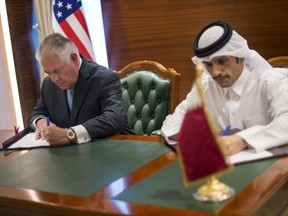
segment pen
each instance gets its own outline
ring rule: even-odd
[[[231,129],[231,125],[229,125],[231,124],[227,125],[225,129],[221,132],[221,136],[223,136],[227,135],[227,134],[230,130]]]
[[[50,121],[49,117],[46,117],[47,125],[48,126],[50,126]]]

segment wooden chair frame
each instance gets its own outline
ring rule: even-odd
[[[171,97],[169,107],[169,113],[173,113],[175,109],[179,102],[180,83],[180,79],[181,75],[172,68],[166,68],[161,64],[157,62],[153,61],[145,60],[139,60],[141,61],[136,61],[128,64],[122,69],[118,71],[117,72],[120,78],[123,78],[130,74],[140,70],[148,70],[153,72],[158,75],[158,76],[163,78],[166,79],[168,78],[171,82],[171,93],[170,91]]]
[[[283,67],[288,68],[288,56],[277,56],[279,57],[274,57],[267,60],[273,67],[281,67],[281,68]]]

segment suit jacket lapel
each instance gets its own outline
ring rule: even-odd
[[[80,70],[78,80],[75,86],[74,93],[72,109],[70,121],[70,125],[75,125],[76,123],[77,117],[88,93],[90,86],[89,88],[89,84],[84,77],[81,72],[82,68],[83,65],[82,65]],[[82,64],[84,63],[83,61]]]

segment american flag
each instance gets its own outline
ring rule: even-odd
[[[53,31],[60,33],[68,38],[73,41],[78,48],[80,53],[87,58],[91,60],[95,61],[94,54],[87,26],[85,19],[81,0],[53,0],[53,21],[52,19],[53,27]]]

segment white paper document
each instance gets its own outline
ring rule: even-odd
[[[26,148],[26,149],[38,147],[47,147],[51,145],[45,140],[41,140],[43,139],[36,140],[35,137],[36,136],[35,132],[31,132],[33,133],[29,133],[19,140],[13,144],[9,147],[6,149],[17,149]]]
[[[233,164],[237,164],[250,161],[253,161],[261,159],[273,157],[274,155],[271,151],[267,151],[257,152],[253,149],[246,149],[248,150],[244,150],[236,154],[229,157],[231,163]]]

